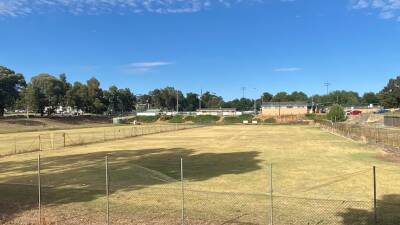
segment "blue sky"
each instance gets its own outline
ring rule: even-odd
[[[368,91],[380,91],[390,78],[400,75],[400,0],[170,0],[0,0],[0,63],[22,73],[28,78],[43,72],[54,74],[66,73],[70,81],[85,81],[95,75],[106,89],[113,84],[122,87],[127,87],[139,94],[158,87],[173,86],[185,92],[209,90],[230,99],[242,96],[242,87],[246,87],[246,97],[255,97],[265,90],[270,92],[303,90],[308,94],[321,94],[325,92],[324,81],[332,83],[331,89],[355,90],[361,93]]]

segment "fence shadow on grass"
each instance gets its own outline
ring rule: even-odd
[[[46,206],[54,206],[72,203],[89,202],[105,196],[105,155],[109,155],[110,194],[121,190],[132,191],[156,185],[179,182],[180,176],[180,157],[184,160],[185,181],[202,181],[228,174],[242,174],[260,169],[261,160],[257,159],[259,152],[249,151],[226,153],[202,153],[191,149],[175,148],[165,149],[125,150],[109,152],[101,152],[63,156],[42,157],[41,164],[42,204]],[[35,159],[17,162],[11,161],[0,163],[1,173],[8,173],[6,178],[0,180],[0,201],[4,210],[0,210],[0,221],[5,222],[17,214],[37,208],[37,163]],[[155,179],[151,176],[161,175],[171,179]]]
[[[343,220],[343,225],[391,225],[400,224],[400,195],[393,194],[389,195],[384,195],[382,199],[377,201],[377,223],[375,223],[374,216],[374,210],[366,210],[349,208],[343,213],[338,214]]]

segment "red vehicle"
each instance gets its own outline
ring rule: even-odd
[[[362,114],[362,111],[358,110],[351,110],[353,111],[349,111],[348,110],[347,115],[352,116],[357,116]]]

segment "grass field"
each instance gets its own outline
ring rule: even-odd
[[[112,224],[170,224],[179,223],[181,209],[180,158],[183,158],[185,183],[185,211],[187,224],[267,224],[270,216],[269,176],[268,164],[273,163],[273,217],[276,224],[371,224],[373,191],[372,166],[377,166],[378,214],[382,224],[400,224],[398,214],[400,198],[400,168],[397,157],[384,153],[379,149],[333,135],[311,126],[233,126],[214,126],[145,136],[122,140],[41,152],[43,219],[49,224],[105,224],[105,175],[104,156],[109,153],[110,193],[110,208]],[[0,158],[0,209],[0,216],[5,224],[32,224],[36,223],[37,205],[36,169],[37,152]]]

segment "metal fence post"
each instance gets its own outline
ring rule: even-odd
[[[270,195],[270,225],[273,225],[274,223],[273,206],[273,180],[272,173],[273,175],[272,170],[272,162],[269,167],[269,176],[270,180],[269,178],[270,183],[269,181],[270,187],[269,186]]]
[[[183,158],[181,158],[181,190],[182,196],[181,194],[182,200],[182,209],[181,213],[182,225],[186,224],[185,223],[185,206],[184,189],[184,183],[183,166]]]
[[[41,225],[41,194],[41,171],[40,167],[41,161],[40,154],[38,154],[37,165],[37,171],[38,187],[38,224]]]
[[[108,156],[105,156],[105,167],[106,183],[106,219],[107,225],[111,224],[109,222],[109,182],[108,165]]]
[[[38,143],[39,151],[41,151],[41,137],[39,133],[38,138]]]
[[[14,153],[17,154],[17,139],[15,136],[14,141]]]
[[[63,147],[66,147],[66,134],[64,131],[63,136]]]
[[[374,203],[374,223],[375,225],[378,224],[377,213],[377,196],[376,179],[376,168],[377,167],[373,166],[373,187]]]

